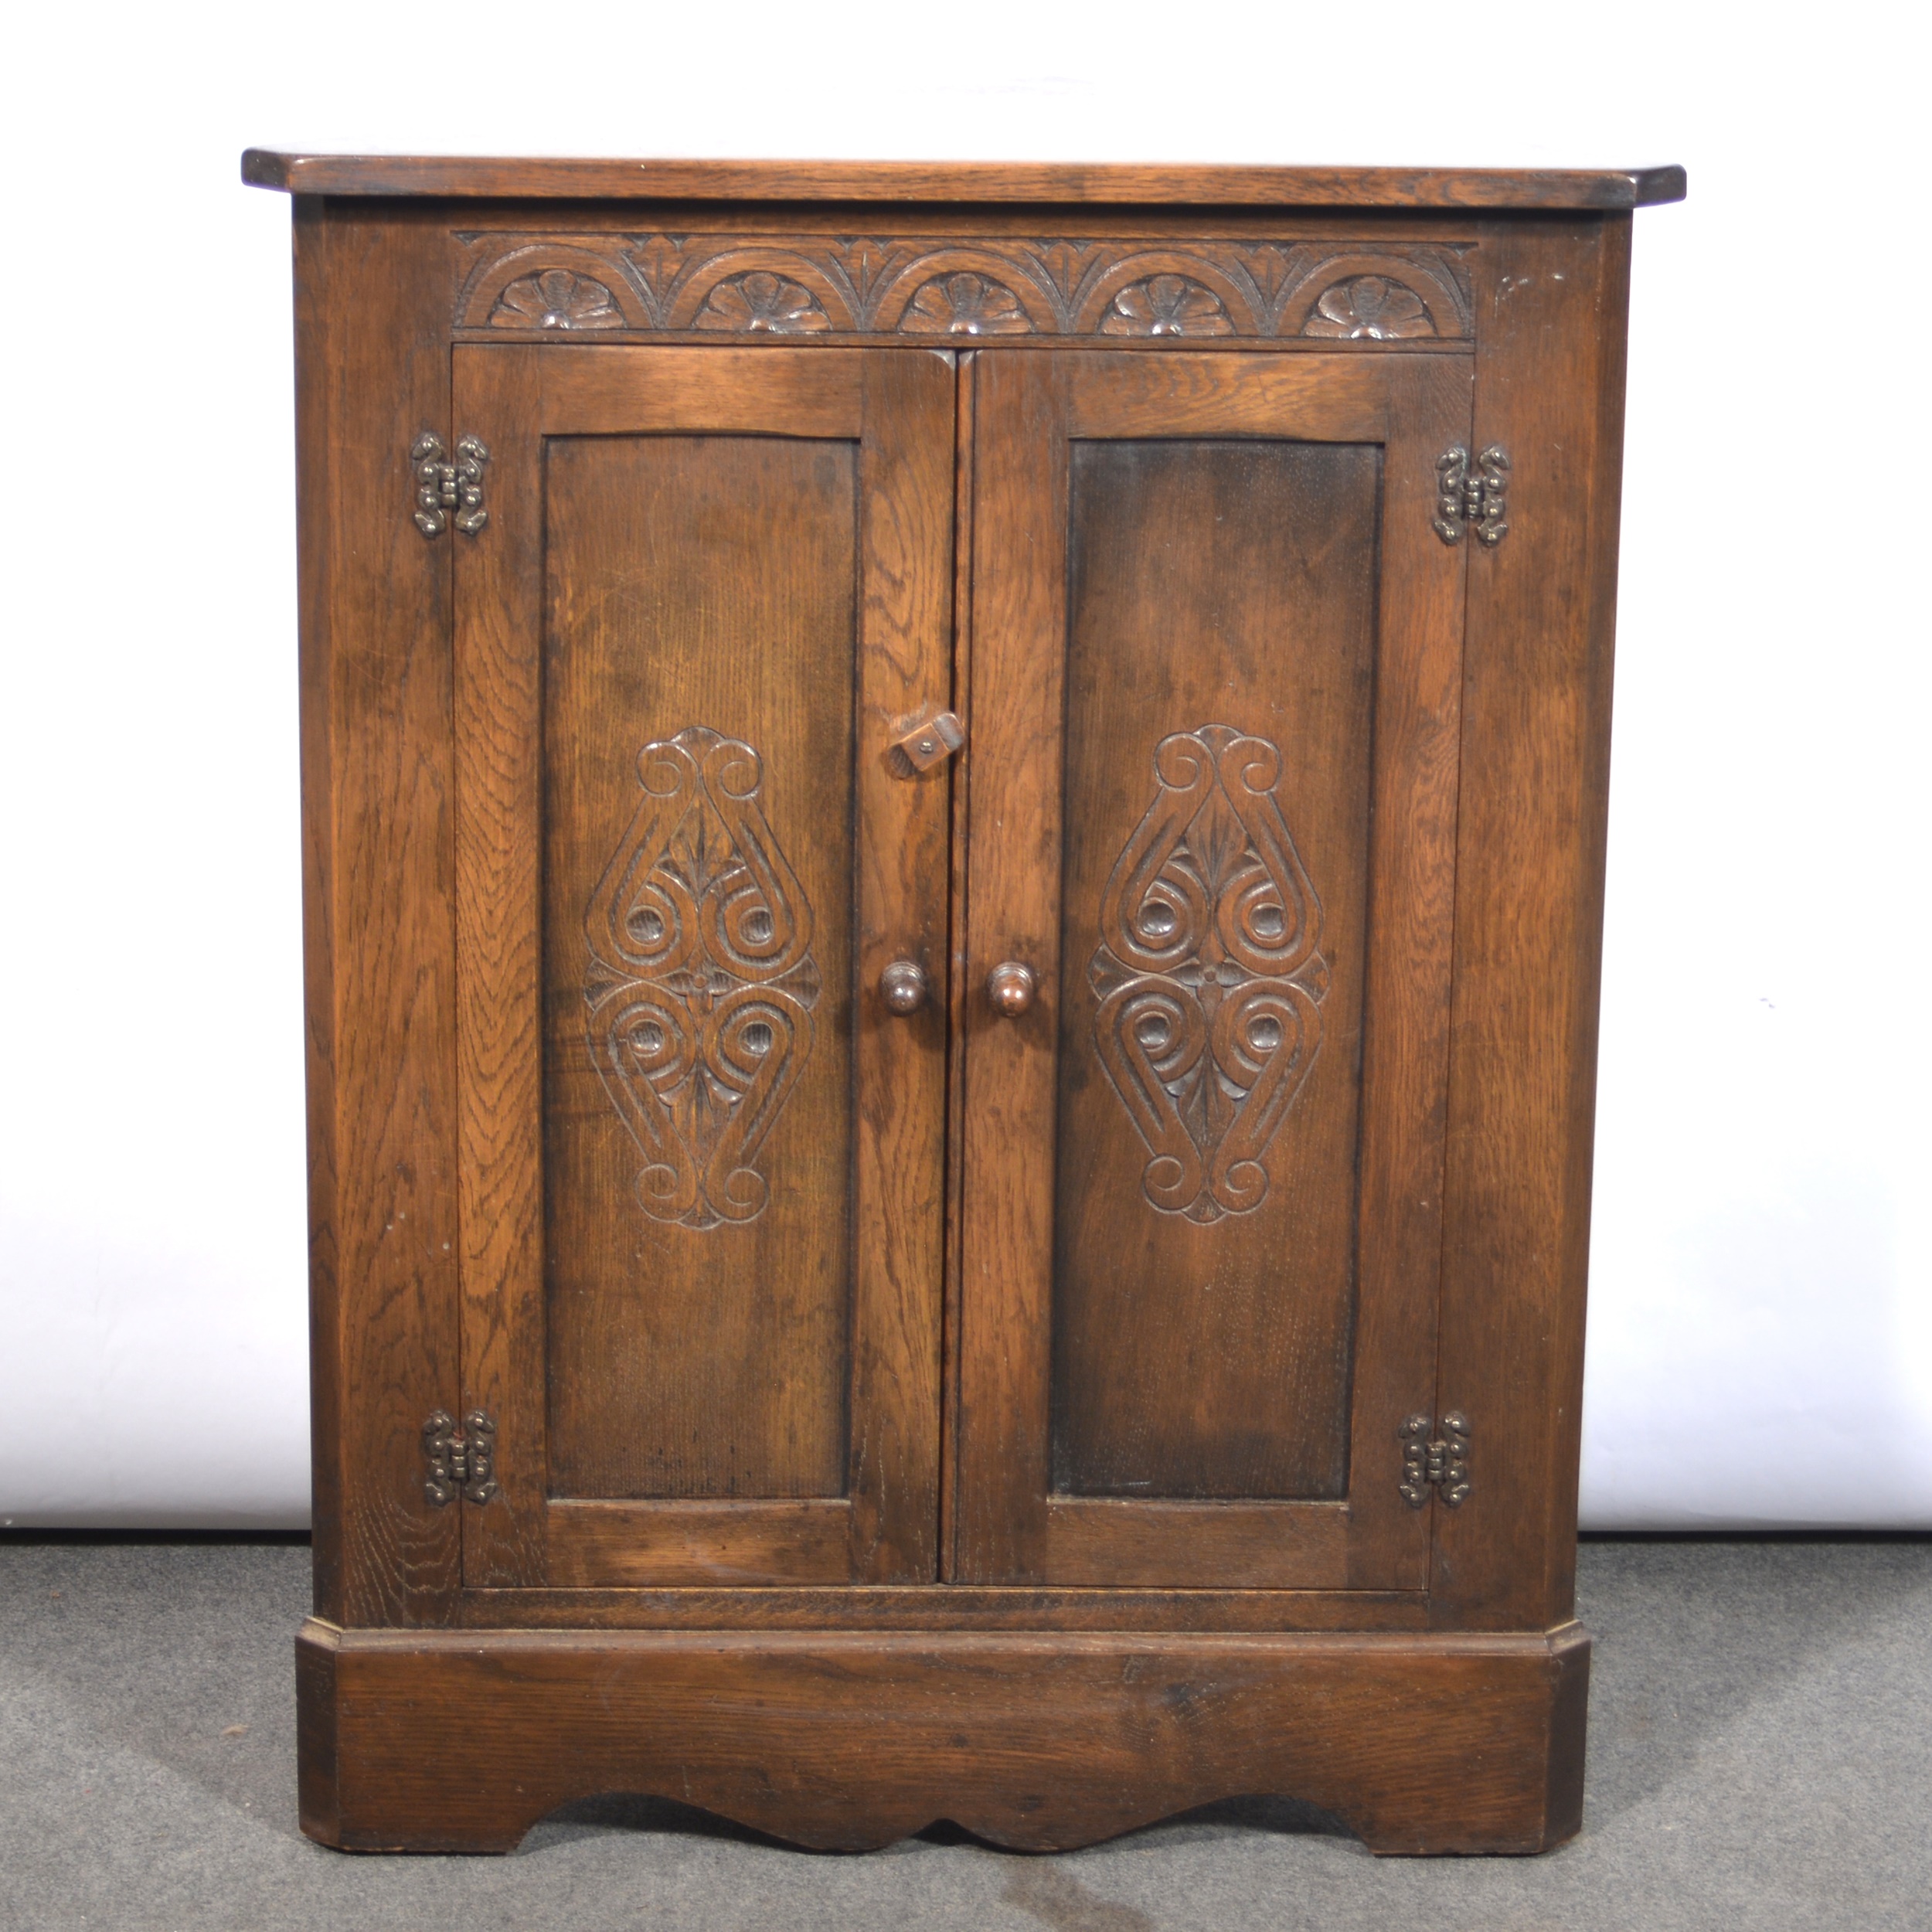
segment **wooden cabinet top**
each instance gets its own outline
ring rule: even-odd
[[[1617,210],[1681,200],[1686,192],[1685,170],[1675,165],[1632,169],[1485,169],[981,162],[757,161],[315,155],[250,148],[243,155],[243,179],[247,184],[303,195],[386,197],[766,201],[769,202],[1048,203],[1103,206],[1432,209]]]

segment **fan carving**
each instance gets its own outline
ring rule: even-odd
[[[1321,908],[1276,799],[1282,758],[1274,742],[1211,723],[1162,739],[1153,754],[1157,794],[1109,875],[1089,978],[1100,1000],[1094,1027],[1100,1063],[1148,1152],[1142,1189],[1154,1208],[1204,1223],[1257,1208],[1270,1184],[1263,1157],[1308,1079],[1319,1049],[1328,968],[1320,951]]]
[[[646,1158],[634,1184],[640,1205],[651,1218],[701,1230],[756,1219],[768,1202],[768,1183],[753,1163],[808,1060],[821,981],[811,950],[812,911],[761,808],[762,760],[750,745],[696,726],[641,749],[637,766],[643,795],[618,849],[594,892],[585,921],[590,959],[585,985],[588,1044],[611,1104]]]
[[[1376,342],[1433,336],[1468,340],[1475,328],[1465,241],[1443,245],[1363,236],[1321,240],[1228,237],[1179,240],[1172,236],[898,232],[839,236],[784,229],[723,233],[482,231],[466,238],[473,256],[457,298],[457,326],[525,331],[619,329],[631,334],[805,333],[849,335],[1330,337]]]

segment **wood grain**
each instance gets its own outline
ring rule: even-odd
[[[1478,439],[1503,444],[1512,459],[1512,529],[1503,545],[1471,556],[1461,760],[1481,781],[1465,794],[1458,837],[1455,995],[1438,1411],[1461,1406],[1475,1426],[1481,1505],[1445,1514],[1439,1530],[1431,1592],[1440,1623],[1495,1627],[1567,1616],[1573,1598],[1576,1492],[1590,1213],[1629,247],[1628,221],[1500,226],[1483,251],[1484,345],[1476,366]]]
[[[850,1500],[839,1496],[786,1501],[637,1502],[553,1499],[546,1521],[549,1582],[554,1588],[615,1588],[632,1581],[660,1587],[844,1583],[853,1572],[853,1509]]]
[[[515,528],[464,554],[458,625],[470,864],[464,874],[465,1118],[475,1215],[466,1339],[478,1400],[498,1418],[499,1498],[478,1514],[468,1558],[471,1587],[661,1582],[930,1578],[935,1570],[944,1058],[938,1016],[892,1019],[873,992],[880,967],[904,953],[944,967],[945,784],[894,779],[885,754],[906,713],[947,692],[953,372],[944,356],[776,361],[736,351],[459,349],[462,414],[491,446],[497,494]],[[717,1226],[653,1221],[632,1185],[648,1158],[628,1132],[585,1039],[585,913],[639,805],[638,749],[702,725],[757,749],[767,828],[811,912],[815,1046],[757,1159],[767,1189],[759,1212]],[[817,1497],[838,1508],[801,1513],[781,1499]],[[835,1523],[849,1546],[828,1570]]]
[[[968,1585],[724,1587],[696,1583],[682,1586],[464,1591],[451,1621],[464,1628],[768,1630],[1068,1631],[1421,1631],[1428,1628],[1428,1603],[1420,1592],[1255,1588],[987,1587]]]
[[[1057,1586],[1117,1588],[1124,1580],[1142,1587],[1199,1588],[1208,1577],[1216,1589],[1311,1591],[1345,1588],[1352,1567],[1368,1567],[1352,1550],[1351,1512],[1346,1502],[1301,1502],[1287,1507],[1275,1501],[1191,1501],[1080,1496],[1057,1493],[1048,1495],[1045,1567]],[[1346,1415],[1337,1428],[1345,1447]]]
[[[767,201],[982,202],[1425,208],[1625,209],[1681,199],[1686,191],[1684,169],[1675,165],[1631,170],[1515,170],[944,162],[758,162],[326,155],[250,148],[242,158],[242,179],[248,184],[298,194],[335,196],[723,199]]]
[[[1445,551],[1433,526],[1435,480],[1430,456],[1464,440],[1471,410],[1468,365],[1438,359],[1389,367],[1391,421],[1414,432],[1406,443],[1391,434],[1384,462],[1380,628],[1383,652],[1378,667],[1367,1023],[1364,1046],[1359,1266],[1363,1285],[1355,1328],[1350,1460],[1351,1498],[1378,1515],[1380,1535],[1359,1535],[1352,1545],[1352,1584],[1427,1580],[1426,1532],[1413,1541],[1417,1515],[1395,1502],[1403,1471],[1398,1430],[1410,1414],[1428,1410],[1430,1345],[1437,1342],[1456,901],[1455,845],[1462,784],[1483,777],[1461,762],[1461,710],[1468,544]],[[1432,1500],[1436,1526],[1447,1512]]]
[[[851,1574],[877,1582],[931,1580],[937,1575],[947,1031],[949,774],[944,767],[903,777],[886,754],[909,721],[951,705],[955,372],[951,355],[930,352],[869,357],[864,366],[857,701],[855,880],[859,1059],[853,1105],[855,1140],[849,1493],[852,1501]],[[920,965],[938,991],[917,1013],[896,1017],[886,1009],[878,988],[886,964],[903,958]]]
[[[534,1583],[543,1579],[548,1424],[543,1380],[529,1366],[542,1361],[546,1335],[541,1165],[540,912],[542,736],[543,481],[537,449],[518,430],[541,412],[542,352],[518,349],[491,355],[461,351],[453,359],[455,413],[489,449],[490,525],[455,558],[454,726],[457,766],[456,937],[458,1007],[456,1051],[460,1101],[464,1406],[481,1407],[496,1423],[495,1496],[464,1523],[463,1578],[468,1587]]]
[[[1056,1134],[1052,1417],[1053,1487],[1069,1495],[1337,1499],[1345,1493],[1355,1264],[1362,1022],[1366,976],[1381,457],[1379,443],[1175,437],[1111,437],[1073,444],[1061,920],[1063,975]],[[1114,1080],[1097,963],[1115,957],[1104,937],[1115,869],[1160,797],[1157,750],[1171,735],[1225,724],[1277,748],[1274,798],[1314,888],[1308,914],[1327,985],[1298,1043],[1292,1022],[1280,1053],[1314,1053],[1305,1083],[1257,1158],[1267,1177],[1255,1206],[1230,1215],[1215,1202],[1203,1161],[1182,1199],[1162,1212],[1148,1194],[1151,1154]],[[1211,1148],[1239,1130],[1209,1046],[1194,1063],[1191,1100],[1212,1121]],[[1218,873],[1189,957],[1225,960]],[[1213,986],[1181,1008],[1203,1014],[1243,990]]]
[[[955,1576],[962,1582],[1044,1581],[1053,1174],[1054,1045],[1058,1025],[1061,794],[1060,775],[1066,630],[1067,447],[1063,366],[1050,355],[982,355],[975,370],[971,701],[973,813],[967,849],[968,941],[963,954],[964,1043]],[[992,968],[1009,959],[1032,967],[1040,988],[1032,1011],[1015,1019],[997,1017],[983,989]]]
[[[1068,359],[1066,434],[1072,437],[1236,437],[1255,434],[1257,422],[1292,420],[1299,438],[1321,442],[1378,442],[1388,423],[1389,378],[1379,362],[1335,360],[1240,362],[1199,352],[1181,358],[1117,354],[1105,361]]]
[[[1150,359],[1001,354],[979,371],[975,494],[975,785],[999,801],[971,828],[960,1397],[960,1577],[976,1582],[1099,1582],[1098,1541],[1132,1511],[1060,1513],[1047,1504],[1054,1488],[1259,1499],[1273,1532],[1247,1572],[1277,1584],[1423,1587],[1428,1523],[1400,1501],[1399,1425],[1430,1403],[1447,1049],[1463,562],[1429,527],[1437,455],[1468,433],[1469,365],[1451,357],[1286,369],[1216,356]],[[1237,1318],[1218,1328],[1199,1289],[1221,1278],[1223,1229],[1148,1230],[1151,1209],[1104,1192],[1096,1167],[1107,1150],[1138,1179],[1145,1159],[1097,1081],[1054,1060],[1090,1056],[1091,906],[1063,905],[1061,866],[1085,900],[1145,804],[1153,703],[1209,704],[1266,706],[1290,753],[1287,810],[1306,821],[1335,896],[1337,947],[1349,950],[1328,1078],[1341,1166],[1299,1177],[1291,1232],[1265,1228],[1255,1253],[1224,1270]],[[1191,482],[1166,523],[1132,524],[1107,539],[1124,587],[1093,604],[1090,652],[1066,588],[1086,600],[1091,539],[1067,569],[1070,451],[1153,437],[1168,469],[1200,438],[1250,439],[1230,449],[1341,443],[1372,450],[1385,511],[1283,549],[1293,517],[1270,496],[1264,547],[1239,557],[1213,546],[1249,528],[1247,512]],[[1223,1541],[1190,1563],[1185,1543],[1123,1529],[1116,1584],[1149,1581],[1128,1566],[1157,1555],[1164,1582],[1221,1583]],[[1297,667],[1288,639],[1319,640],[1322,573],[1348,568],[1352,528],[1358,591],[1340,631],[1355,650]],[[1033,964],[1043,990],[1023,1019],[998,1021],[974,990],[1002,957]],[[1137,746],[1124,777],[1078,746],[1088,709],[1094,719],[1131,718]],[[1321,1295],[1296,1291],[1284,1247],[1313,1240]],[[1338,1572],[1327,1503],[1346,1484],[1347,1558]],[[1240,580],[1254,573],[1275,589],[1246,606]],[[1379,612],[1372,650],[1359,635],[1369,609]],[[1359,1290],[1353,1189],[1360,1162]],[[1063,718],[1077,757],[1062,770]],[[1067,637],[1080,668],[1063,685]],[[1223,720],[1186,713],[1172,730]],[[1101,855],[1080,855],[1091,823]]]
[[[302,1823],[311,1835],[345,1848],[503,1852],[558,1804],[608,1791],[673,1796],[791,1842],[828,1849],[879,1847],[944,1818],[992,1842],[1026,1850],[1067,1849],[1226,1796],[1283,1794],[1332,1811],[1379,1853],[1536,1852],[1565,1840],[1580,1824],[1581,1693],[1590,1641],[1576,1627],[1514,1636],[857,1634],[347,1632],[311,1621],[298,1643],[333,1663],[304,1672],[301,1716]]]
[[[964,745],[952,764],[949,852],[947,1011],[947,1025],[944,1283],[943,1312],[939,1550],[940,1580],[949,1583],[957,1580],[961,1393],[960,1359],[964,1264],[962,1217],[965,1023],[968,1009],[968,894],[973,731],[971,699],[977,356],[970,350],[957,355],[956,367],[952,708],[962,721]]]
[[[1683,193],[1682,173],[397,159],[250,154],[247,178],[295,192],[304,839],[317,1622],[298,1643],[304,1828],[328,1844],[502,1849],[556,1804],[602,1790],[662,1792],[812,1845],[876,1845],[943,1816],[1015,1846],[1072,1845],[1220,1795],[1279,1792],[1335,1809],[1380,1850],[1534,1850],[1568,1835],[1580,1816],[1588,1647],[1571,1613],[1631,207]],[[624,1131],[583,1059],[583,899],[635,805],[638,746],[696,723],[742,732],[766,760],[763,809],[821,918],[815,1069],[757,1162],[801,1199],[726,1264],[682,1227],[683,1257],[641,1270]],[[1149,798],[1148,734],[1248,719],[1253,699],[1284,754],[1279,801],[1322,900],[1332,980],[1318,1075],[1266,1155],[1284,1212],[1223,1270],[1226,1222],[1147,1240],[1132,1194],[1147,1153],[1090,1065],[1094,898]],[[425,541],[413,524],[410,443],[423,431],[490,444],[485,532]],[[1512,462],[1507,541],[1446,547],[1432,529],[1441,451],[1495,442]],[[497,1495],[438,1509],[423,1493],[422,1420],[475,1405],[498,1420]],[[1427,282],[1429,337],[1301,336],[1333,287],[1406,264]],[[1401,1420],[1459,1408],[1471,1417],[1472,1492],[1458,1509],[1400,1500]],[[825,324],[787,337],[718,321],[754,266],[794,278]],[[961,755],[914,782],[893,775],[886,747],[915,716],[948,704],[966,721]],[[1000,280],[978,311],[1033,334],[952,336],[927,268]],[[518,279],[556,269],[594,281],[560,324],[498,316]],[[1031,1012],[995,1018],[984,980],[1008,957],[1040,974]],[[934,1003],[891,1018],[877,976],[900,957],[926,967]],[[1216,340],[1128,334],[1158,315]]]
[[[318,1609],[359,1622],[406,1624],[443,1618],[457,1583],[459,1521],[424,1498],[420,1425],[434,1410],[458,1408],[456,1129],[449,547],[427,545],[410,521],[410,443],[426,428],[449,435],[448,358],[434,291],[447,272],[447,237],[420,215],[345,214],[325,221],[313,204],[298,204],[296,234],[303,828],[315,1600]]]
[[[551,1495],[577,1498],[842,1496],[845,1492],[852,1270],[854,893],[854,684],[858,652],[859,447],[851,440],[784,434],[600,434],[546,439],[543,846],[545,1233]],[[784,1054],[795,1080],[748,1169],[765,1187],[753,1218],[716,1224],[724,1176],[710,1175],[693,1209],[709,1226],[646,1210],[641,1176],[651,1157],[624,1124],[587,1037],[587,916],[645,803],[641,752],[694,726],[748,744],[759,757],[757,798],[774,849],[796,879],[798,904],[779,916],[801,925],[818,984]],[[761,413],[772,430],[792,426],[781,386]],[[712,842],[729,834],[706,808]]]
[[[693,434],[756,435],[769,430],[774,384],[785,398],[784,431],[793,437],[855,439],[860,435],[864,364],[850,354],[807,361],[789,359],[781,371],[744,349],[708,348],[700,353],[671,352],[649,357],[611,356],[602,347],[553,346],[545,366],[545,434],[558,436]]]

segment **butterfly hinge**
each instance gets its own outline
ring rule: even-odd
[[[1434,1488],[1447,1507],[1456,1508],[1470,1495],[1471,1486],[1469,1468],[1470,1424],[1464,1414],[1452,1412],[1441,1417],[1439,1434],[1432,1433],[1430,1417],[1424,1413],[1410,1416],[1398,1432],[1403,1457],[1400,1492],[1411,1509],[1423,1509]]]
[[[415,505],[413,520],[426,539],[434,539],[452,522],[459,532],[474,537],[486,526],[488,513],[484,501],[484,467],[490,458],[486,446],[472,434],[459,439],[453,461],[440,437],[426,431],[410,446]]]
[[[438,1507],[447,1505],[459,1496],[476,1505],[486,1504],[498,1491],[494,1471],[495,1423],[479,1408],[466,1412],[461,1427],[447,1411],[437,1410],[423,1425],[422,1434],[427,1468],[423,1485],[426,1500]]]
[[[1445,544],[1457,544],[1467,526],[1484,545],[1493,547],[1509,532],[1507,496],[1510,460],[1499,445],[1485,447],[1472,461],[1467,449],[1458,444],[1444,453],[1437,461],[1438,498],[1432,526]]]

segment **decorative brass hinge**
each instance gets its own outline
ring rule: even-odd
[[[484,505],[483,467],[490,458],[487,447],[474,436],[464,436],[457,443],[456,461],[451,462],[441,438],[427,431],[417,438],[410,451],[414,469],[416,510],[413,520],[427,539],[436,538],[452,519],[457,530],[474,537],[488,522],[488,512]]]
[[[1510,462],[1501,447],[1492,444],[1481,451],[1472,467],[1468,451],[1461,446],[1453,447],[1437,460],[1438,500],[1433,528],[1446,544],[1459,543],[1465,525],[1474,530],[1479,541],[1492,547],[1499,543],[1508,532],[1506,495]]]
[[[1468,1464],[1470,1427],[1467,1417],[1456,1412],[1441,1417],[1440,1437],[1431,1437],[1430,1418],[1425,1414],[1412,1415],[1397,1432],[1404,1449],[1400,1494],[1412,1509],[1420,1509],[1428,1500],[1431,1486],[1437,1489],[1446,1507],[1458,1507],[1471,1492]]]
[[[422,1433],[429,1471],[423,1483],[426,1500],[439,1507],[451,1503],[459,1494],[474,1504],[485,1504],[498,1491],[493,1473],[495,1423],[484,1411],[474,1408],[465,1414],[461,1429],[447,1412],[437,1410],[423,1423]]]

